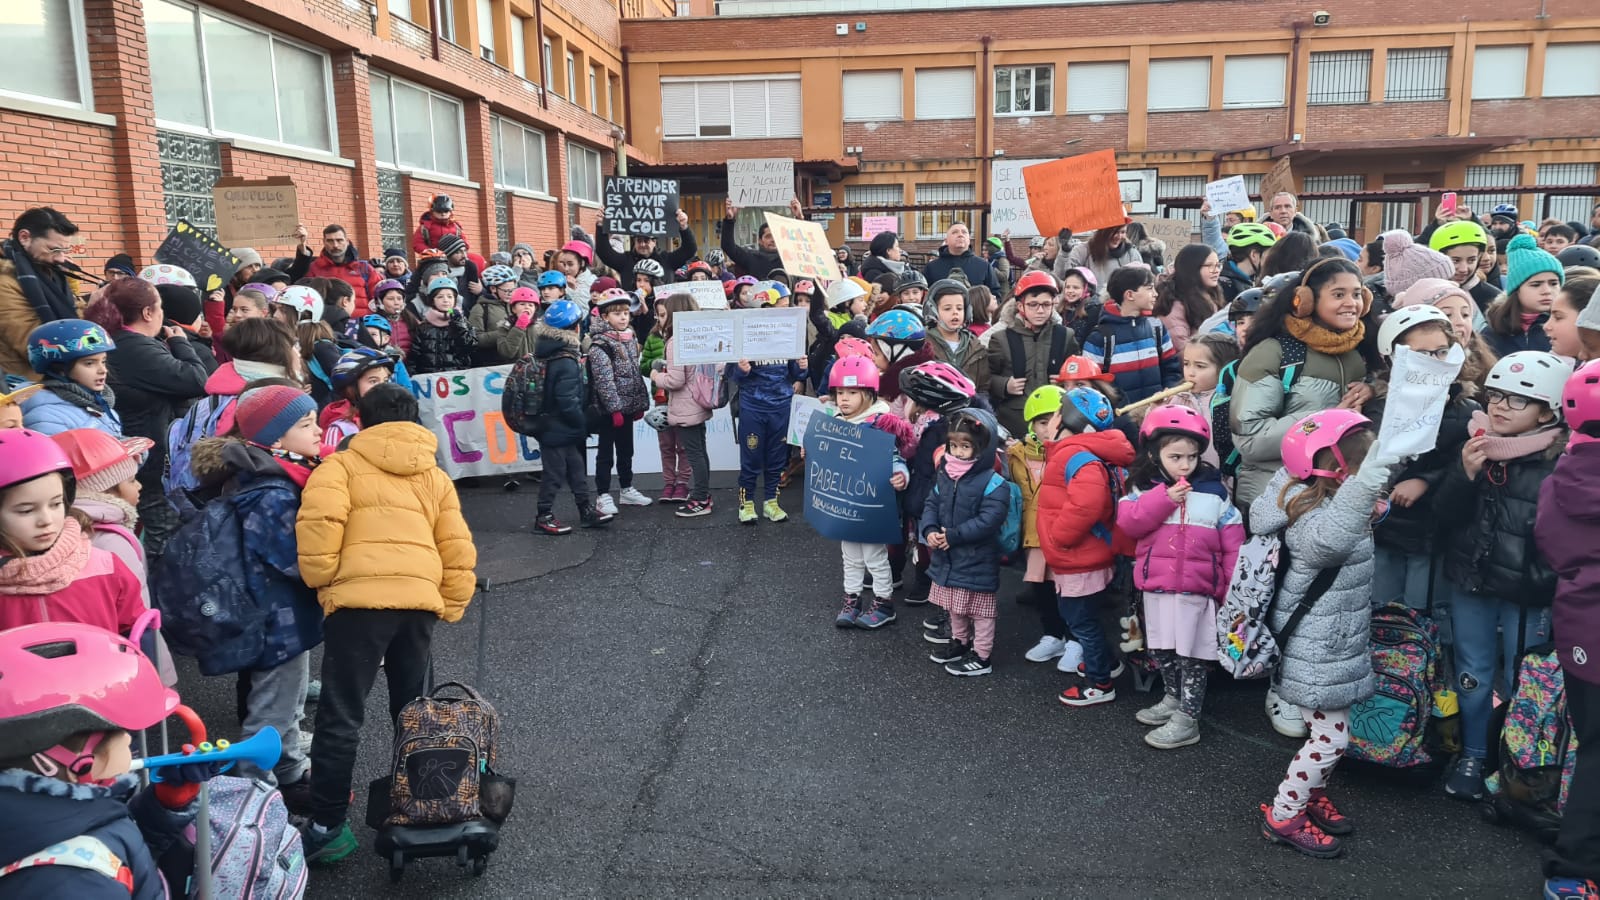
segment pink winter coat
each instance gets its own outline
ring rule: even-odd
[[[69,517],[55,546],[41,554],[23,559],[7,558],[0,562],[0,630],[41,622],[70,621],[95,626],[126,635],[144,610],[140,581],[123,561],[106,550],[93,547],[75,519]]]
[[[1117,528],[1138,543],[1134,563],[1135,585],[1146,592],[1195,594],[1220,599],[1226,591],[1240,547],[1246,536],[1241,514],[1231,503],[1214,470],[1208,470],[1209,476],[1199,475],[1182,507],[1172,501],[1165,485],[1158,484],[1146,490],[1133,489],[1118,502]]]
[[[675,426],[694,426],[709,421],[713,412],[695,401],[689,388],[690,379],[696,367],[673,365],[674,353],[674,339],[667,339],[664,358],[667,363],[665,370],[651,373],[651,379],[654,386],[668,390],[668,424]]]

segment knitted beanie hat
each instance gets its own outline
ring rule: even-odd
[[[1424,278],[1450,279],[1454,274],[1454,263],[1447,256],[1424,245],[1416,244],[1409,233],[1403,230],[1395,230],[1383,234],[1384,260],[1383,269],[1386,289],[1391,296],[1398,296],[1410,288],[1417,281]]]
[[[1578,314],[1575,323],[1577,327],[1600,332],[1600,301],[1592,299]]]
[[[459,250],[464,250],[466,246],[465,241],[458,235],[454,233],[448,233],[439,238],[437,243],[437,247],[441,252],[447,256]]]
[[[306,416],[316,414],[316,404],[304,391],[284,385],[271,385],[248,391],[241,396],[236,404],[235,417],[239,433],[246,441],[268,449],[280,441],[294,425]]]
[[[150,439],[134,437],[119,439],[123,455],[104,468],[84,475],[77,480],[84,491],[99,493],[109,493],[119,485],[135,478],[144,454],[155,445]]]
[[[1436,305],[1444,299],[1453,296],[1462,298],[1473,303],[1471,295],[1452,280],[1436,278],[1424,278],[1418,280],[1402,294],[1396,297],[1393,305],[1395,309],[1415,305]]]
[[[1516,235],[1507,245],[1506,254],[1507,258],[1504,288],[1507,294],[1513,294],[1529,279],[1540,273],[1551,272],[1557,276],[1559,282],[1564,284],[1564,269],[1553,255],[1538,247],[1534,237],[1525,233]]]

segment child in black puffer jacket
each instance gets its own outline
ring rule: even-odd
[[[914,449],[909,462],[910,474],[907,487],[902,496],[902,511],[908,523],[908,533],[914,533],[923,516],[926,500],[938,476],[935,451],[945,445],[948,437],[948,418],[961,409],[971,407],[994,413],[987,398],[978,393],[974,384],[952,366],[941,362],[926,362],[902,371],[899,377],[899,386],[906,400],[905,419],[910,423]],[[913,584],[904,599],[910,605],[926,604],[931,581],[926,571],[929,558],[927,545],[913,540],[904,550],[914,566]],[[943,623],[939,636],[946,633],[948,622],[942,610],[933,619]],[[902,572],[903,561],[893,561],[897,572]]]
[[[476,333],[458,305],[457,282],[448,276],[435,276],[425,289],[426,305],[420,313],[412,309],[408,310],[412,344],[408,356],[412,371],[419,374],[472,368],[472,353],[476,347]]]

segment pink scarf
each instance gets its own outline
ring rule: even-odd
[[[449,316],[438,310],[430,307],[425,311],[424,318],[427,323],[440,328],[446,327],[449,322]]]
[[[76,519],[69,516],[58,539],[51,548],[37,555],[11,558],[0,564],[0,594],[17,595],[47,595],[55,593],[69,586],[87,564],[91,546]]]
[[[944,463],[946,471],[952,479],[958,480],[974,467],[976,461],[959,459],[947,453],[944,457]]]
[[[1489,433],[1490,421],[1487,412],[1477,411],[1472,414],[1469,423],[1469,435],[1475,436],[1482,432],[1485,438],[1484,447],[1487,458],[1492,461],[1502,462],[1520,458],[1545,451],[1561,436],[1561,428],[1555,424],[1522,434],[1506,436]]]

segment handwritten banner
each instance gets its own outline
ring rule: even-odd
[[[1452,347],[1446,359],[1440,360],[1414,351],[1402,344],[1396,344],[1388,389],[1378,440],[1386,455],[1406,457],[1417,456],[1432,450],[1436,445],[1444,408],[1449,392],[1465,360],[1465,353],[1460,346]]]
[[[899,228],[898,216],[894,215],[862,216],[862,231],[861,240],[870,242],[877,234],[887,232],[898,232]]]
[[[1171,253],[1175,254],[1183,245],[1192,242],[1194,226],[1188,220],[1150,217],[1133,217],[1133,221],[1142,225],[1148,235],[1167,244]]]
[[[1204,187],[1204,195],[1211,208],[1212,215],[1219,217],[1228,212],[1238,211],[1250,206],[1248,193],[1242,176],[1236,175],[1207,183]]]
[[[764,207],[787,208],[790,200],[796,196],[794,181],[794,166],[792,158],[767,158],[763,159],[729,159],[727,165],[729,199],[735,207]]]
[[[806,277],[820,278],[828,283],[842,278],[834,252],[821,225],[815,222],[794,219],[767,212],[764,219],[772,232],[784,269],[791,278]]]
[[[1278,160],[1264,177],[1260,186],[1259,194],[1266,206],[1270,206],[1271,199],[1276,193],[1287,192],[1292,194],[1296,192],[1296,183],[1290,157],[1284,156]],[[1217,211],[1218,216],[1225,211]]]
[[[676,313],[673,318],[673,357],[671,365],[694,365],[736,362],[740,360],[797,359],[805,356],[807,312],[801,308],[720,310]]]
[[[1065,227],[1079,233],[1124,223],[1125,214],[1117,173],[1114,150],[1102,151],[1023,167],[1022,173],[1033,219],[1042,234],[1055,234]]]
[[[231,280],[238,269],[240,260],[209,234],[200,230],[184,219],[180,219],[155,252],[154,258],[157,262],[180,267],[189,272],[204,294],[220,289]]]
[[[254,244],[279,245],[292,237],[299,221],[296,188],[291,177],[282,176],[258,180],[250,180],[240,177],[218,178],[212,189],[217,225],[217,238],[230,247],[250,246]]]
[[[901,540],[897,500],[891,484],[894,437],[865,424],[854,424],[826,415],[811,415],[803,440],[806,473],[805,518],[821,536],[833,540],[878,544],[899,544]]]
[[[1034,220],[1029,204],[1027,187],[1021,171],[1029,166],[1050,161],[1042,159],[1018,159],[1002,158],[991,162],[992,194],[989,229],[992,234],[1009,230],[1014,237],[1031,237],[1041,234]]]
[[[611,233],[645,237],[662,237],[678,234],[677,218],[679,200],[679,185],[676,179],[638,178],[619,176],[606,176],[604,186],[605,201],[604,220],[607,228]]]
[[[790,423],[787,441],[792,446],[801,446],[811,417],[817,414],[827,415],[824,400],[802,394],[796,392],[791,399]]]

